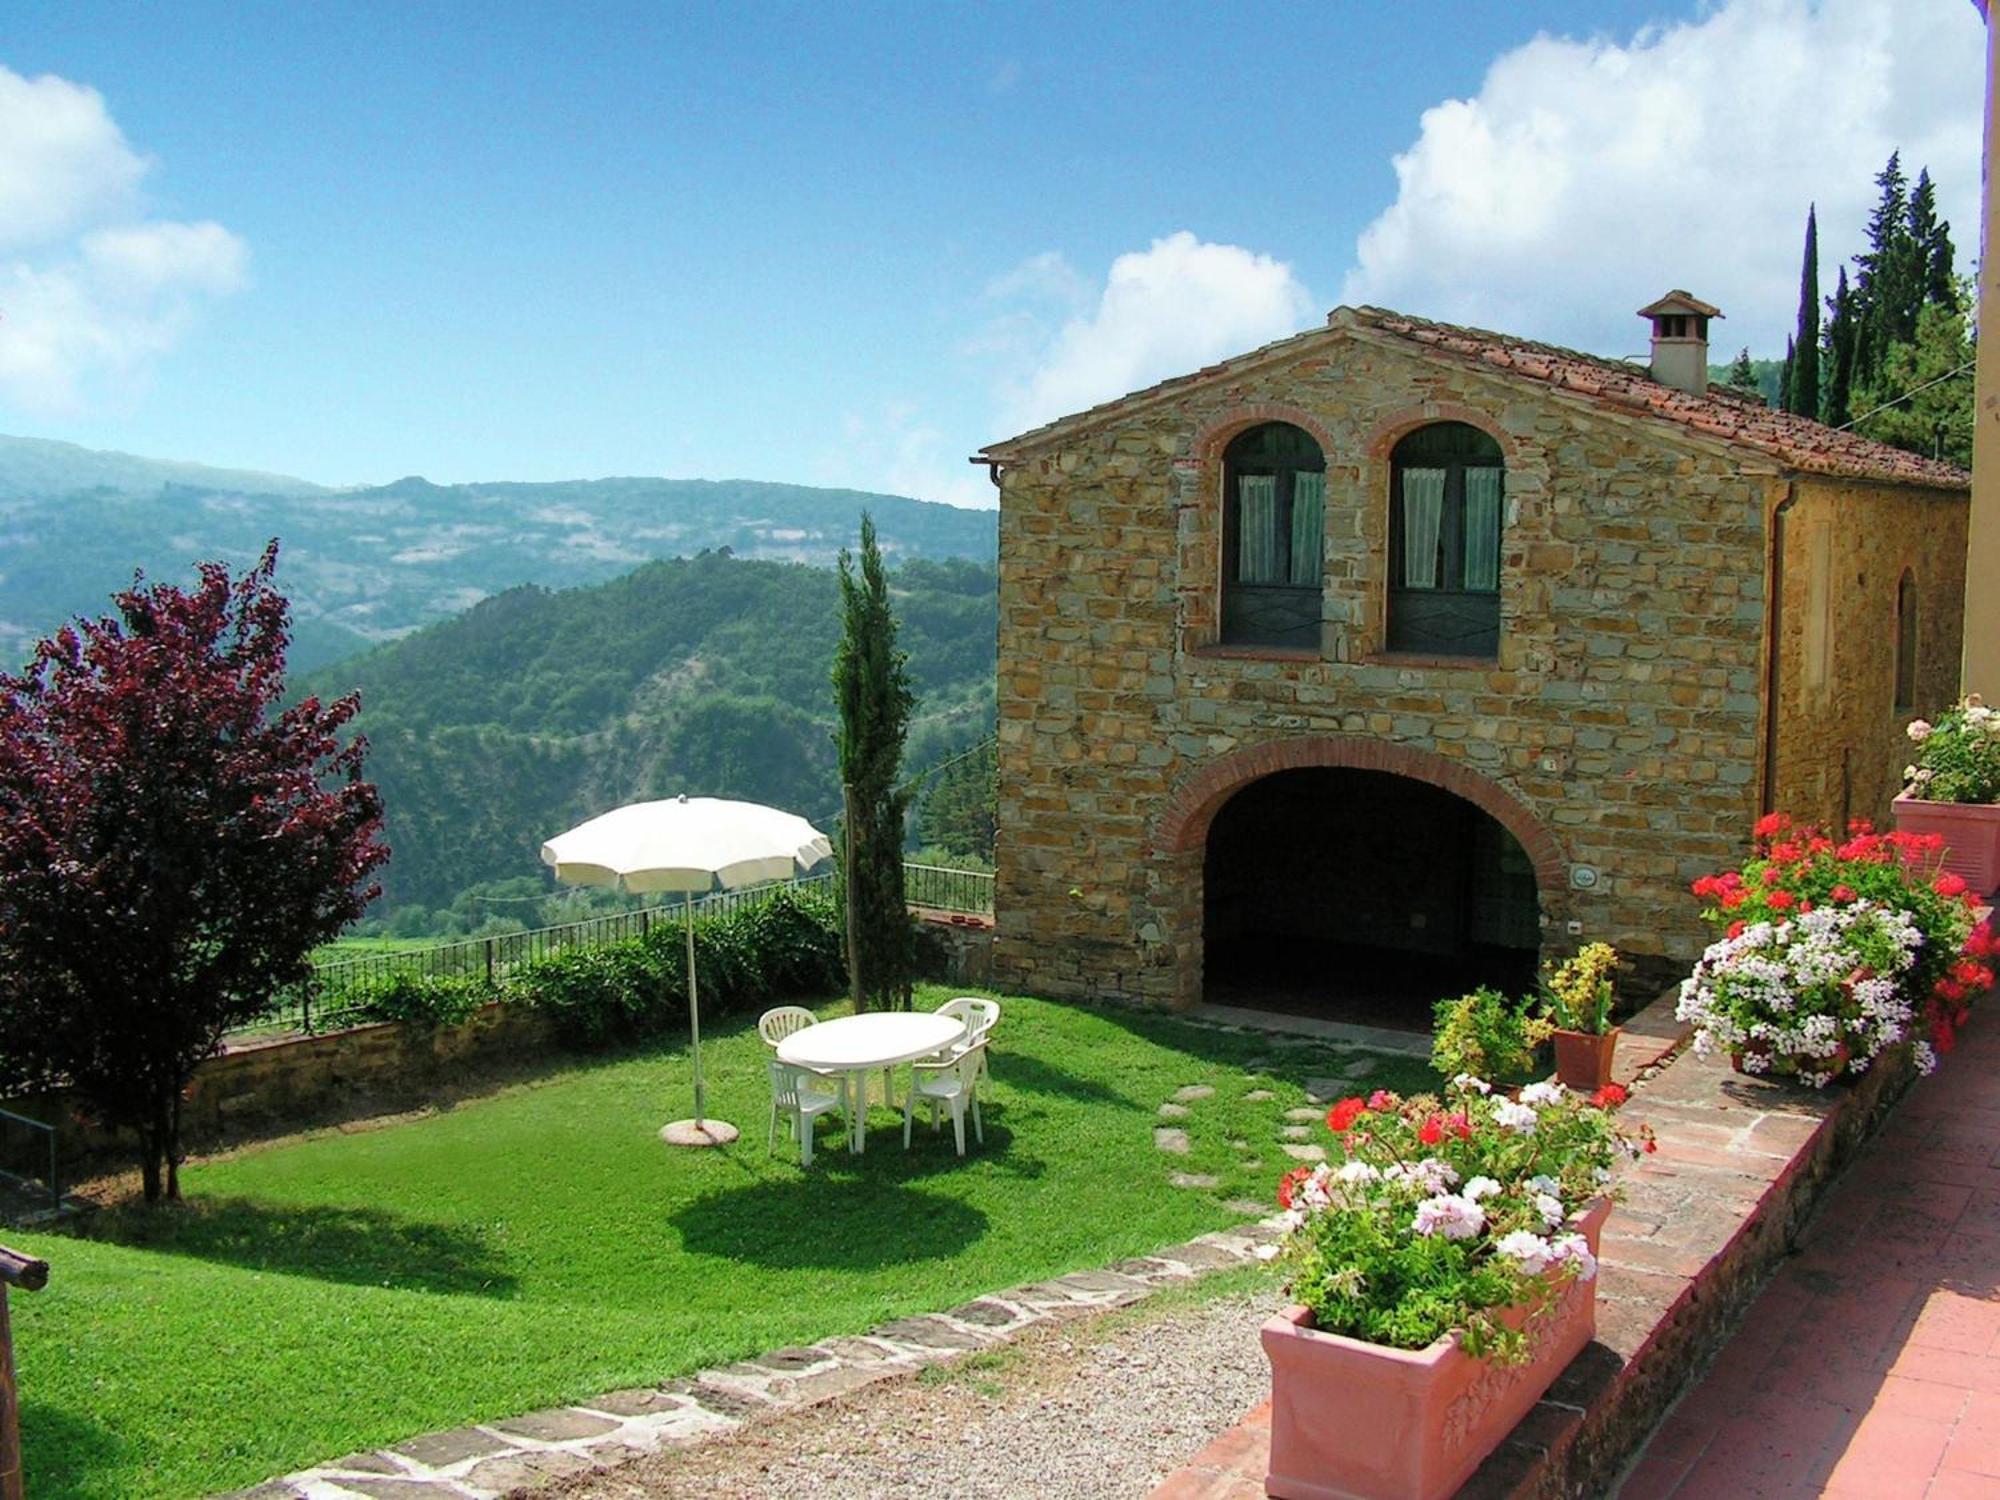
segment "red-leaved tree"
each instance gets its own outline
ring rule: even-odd
[[[262,1014],[277,988],[306,975],[310,952],[360,914],[379,889],[368,878],[385,860],[378,793],[361,778],[365,741],[340,737],[359,701],[281,703],[289,607],[272,582],[278,547],[273,541],[258,565],[234,581],[221,563],[202,564],[193,590],[139,580],[114,599],[118,617],[75,622],[41,645],[20,676],[0,675],[0,1082],[15,1088],[68,1084],[108,1122],[138,1132],[147,1200],[178,1197],[180,1103],[196,1067],[218,1050],[223,1033]]]

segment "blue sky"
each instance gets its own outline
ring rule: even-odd
[[[980,504],[985,481],[964,456],[1027,425],[1310,324],[1341,300],[1367,300],[1627,355],[1644,347],[1634,309],[1677,282],[1725,307],[1722,344],[1778,353],[1792,310],[1804,206],[1817,197],[1828,255],[1850,252],[1887,150],[1930,164],[1968,253],[1976,240],[1981,28],[1966,0],[1772,0],[1268,5],[159,5],[15,2],[0,53],[0,431],[350,482],[655,474],[846,484]]]

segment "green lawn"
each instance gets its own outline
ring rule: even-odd
[[[879,1103],[865,1157],[850,1158],[827,1126],[814,1168],[802,1172],[794,1149],[765,1154],[766,1052],[747,1017],[723,1020],[706,1038],[711,1112],[744,1128],[738,1147],[710,1152],[669,1151],[654,1136],[660,1122],[689,1112],[688,1060],[679,1048],[585,1064],[413,1123],[296,1140],[189,1167],[185,1211],[106,1213],[73,1234],[10,1235],[10,1242],[53,1263],[49,1289],[12,1299],[29,1489],[39,1497],[197,1496],[466,1420],[491,1419],[955,1304],[979,1293],[1140,1253],[1236,1220],[1228,1198],[1268,1199],[1287,1160],[1277,1146],[1283,1110],[1302,1104],[1304,1079],[1367,1066],[1367,1055],[1289,1046],[1146,1016],[1007,998],[993,1042],[984,1149],[958,1160],[947,1128],[906,1153]],[[1188,1107],[1189,1155],[1165,1156],[1153,1143],[1157,1106],[1184,1084],[1216,1088]],[[1433,1081],[1418,1063],[1378,1058],[1366,1083],[1408,1088]],[[1215,1190],[1171,1188],[1169,1171],[1216,1174]]]

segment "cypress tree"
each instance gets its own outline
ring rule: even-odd
[[[1755,394],[1759,388],[1748,346],[1742,348],[1729,367],[1726,383],[1732,388]]]
[[[847,812],[843,833],[849,924],[850,984],[858,1009],[881,1005],[906,1010],[910,1003],[915,957],[914,934],[905,896],[902,852],[906,791],[896,787],[914,698],[905,671],[906,654],[897,648],[897,628],[871,515],[862,513],[859,577],[845,548],[838,559],[843,628],[831,673],[839,708],[838,756]]]
[[[1814,418],[1819,415],[1820,398],[1818,360],[1820,335],[1819,322],[1820,302],[1817,279],[1817,238],[1815,206],[1809,206],[1802,265],[1797,328],[1792,338],[1785,410]]]
[[[1876,179],[1879,200],[1867,226],[1869,249],[1855,258],[1857,270],[1853,289],[1858,317],[1854,365],[1856,384],[1873,377],[1891,345],[1914,336],[1916,310],[1921,301],[1921,288],[1911,284],[1920,266],[1909,246],[1909,199],[1898,153],[1893,153]]]
[[[1829,426],[1842,427],[1850,421],[1855,339],[1855,322],[1852,296],[1844,266],[1839,269],[1835,294],[1828,302],[1828,313],[1823,340],[1827,376],[1822,393],[1820,419]]]
[[[1788,412],[1792,410],[1792,399],[1795,359],[1795,340],[1788,335],[1786,351],[1781,367],[1778,398],[1775,409]]]
[[[1907,234],[1917,301],[1920,305],[1937,305],[1955,313],[1960,305],[1955,273],[1955,254],[1950,235],[1950,224],[1937,218],[1934,188],[1926,168],[1922,170],[1910,195],[1907,213]],[[1915,311],[1911,315],[1914,329]]]

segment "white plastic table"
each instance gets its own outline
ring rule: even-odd
[[[965,1034],[964,1025],[954,1017],[931,1013],[883,1011],[843,1017],[805,1027],[780,1041],[776,1055],[785,1064],[821,1072],[843,1072],[849,1074],[851,1087],[851,1149],[857,1153],[864,1151],[868,1073],[875,1068],[887,1068],[941,1052]]]

